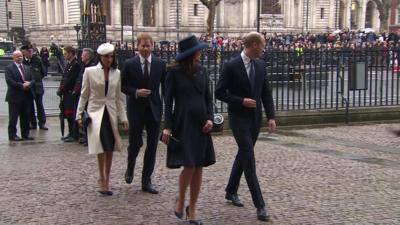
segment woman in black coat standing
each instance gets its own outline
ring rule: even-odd
[[[206,44],[199,43],[194,35],[184,39],[179,42],[179,52],[174,62],[169,66],[169,70],[165,82],[165,127],[163,131],[162,140],[167,146],[167,168],[184,168],[181,173],[179,179],[179,195],[176,201],[174,212],[177,217],[182,220],[185,203],[185,195],[187,187],[190,186],[190,199],[189,204],[186,208],[186,215],[189,219],[189,224],[203,224],[196,217],[196,205],[202,182],[202,168],[209,166],[215,163],[215,154],[210,132],[212,128],[213,113],[212,104],[212,98],[209,91],[209,84],[208,75],[206,69],[199,64],[202,49],[207,48]]]

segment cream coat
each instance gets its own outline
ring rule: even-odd
[[[104,110],[106,105],[109,113],[109,116],[115,140],[114,150],[121,151],[123,147],[121,138],[118,129],[118,122],[127,122],[127,118],[122,97],[121,87],[120,71],[112,69],[109,74],[109,84],[107,96],[105,96],[105,82],[103,69],[100,63],[96,66],[86,68],[83,77],[82,88],[77,111],[76,118],[79,118],[85,107],[88,102],[87,111],[92,120],[87,129],[89,154],[98,154],[104,152],[100,139],[100,129]]]

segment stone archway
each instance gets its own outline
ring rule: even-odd
[[[365,20],[365,28],[373,28],[375,29],[379,27],[379,25],[377,19],[379,16],[379,14],[376,3],[372,1],[369,1],[366,6],[366,10],[365,15],[366,15]]]
[[[360,27],[360,10],[361,6],[358,0],[352,0],[351,3],[351,16],[350,25],[350,29],[355,30],[359,29]]]

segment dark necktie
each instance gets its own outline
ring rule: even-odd
[[[19,68],[21,72],[21,77],[24,83],[25,81],[25,72],[21,63],[19,66]]]
[[[148,65],[148,61],[149,60],[145,59],[144,66],[144,76],[148,78],[149,76]]]
[[[144,75],[143,73],[144,77],[145,83],[146,88],[149,88],[150,86],[150,79],[149,75],[148,64],[149,64],[147,59],[145,59],[144,64]]]
[[[250,62],[250,66],[249,79],[252,91],[254,91],[255,81],[255,70],[254,65],[255,67],[254,60],[251,59]]]

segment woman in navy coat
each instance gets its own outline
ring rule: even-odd
[[[215,163],[215,154],[210,132],[212,128],[213,113],[212,106],[212,98],[209,91],[209,84],[208,75],[206,69],[199,64],[201,54],[201,50],[207,47],[207,45],[199,43],[194,35],[184,39],[179,42],[179,52],[174,63],[169,66],[169,70],[166,77],[165,86],[165,126],[162,137],[162,141],[168,145],[167,150],[167,168],[175,168],[184,167],[179,178],[179,193],[174,210],[177,217],[182,219],[185,200],[185,193],[188,186],[190,186],[190,200],[189,204],[186,208],[186,215],[189,219],[189,224],[203,224],[198,220],[196,220],[196,205],[202,181],[202,168],[209,166]]]

